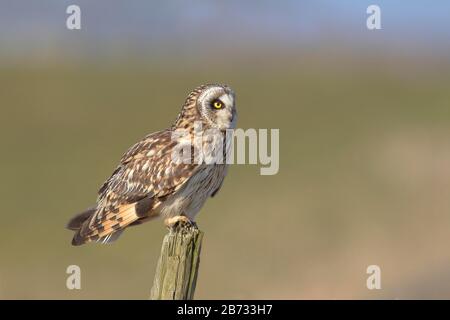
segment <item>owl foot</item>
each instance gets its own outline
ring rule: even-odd
[[[175,228],[183,226],[183,225],[191,227],[197,227],[196,223],[185,216],[180,215],[174,217],[168,218],[164,220],[165,225],[170,229],[175,229]]]

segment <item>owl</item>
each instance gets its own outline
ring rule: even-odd
[[[201,127],[203,132],[210,130],[223,133],[235,128],[237,116],[234,91],[226,85],[209,84],[197,87],[188,96],[175,122],[167,129],[147,135],[143,139],[132,146],[122,157],[119,164],[112,174],[99,189],[96,204],[90,208],[72,218],[67,225],[68,229],[75,231],[72,244],[76,246],[91,242],[109,243],[115,241],[127,227],[139,225],[156,217],[163,217],[166,225],[170,227],[181,221],[194,223],[196,216],[208,198],[216,196],[228,171],[226,161],[213,163],[202,161],[193,161],[195,152],[187,157],[189,161],[174,160],[175,149],[181,145],[185,146],[189,137],[195,135],[197,128]],[[200,145],[204,147],[212,139],[200,139]],[[174,134],[180,131],[184,132],[184,135]]]

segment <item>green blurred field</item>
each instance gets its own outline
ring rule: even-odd
[[[219,196],[209,201],[197,219],[205,235],[196,299],[233,298],[237,299],[328,298],[450,298],[450,232],[450,142],[450,66],[417,66],[417,61],[378,61],[357,63],[346,59],[322,61],[320,57],[292,64],[267,65],[251,62],[190,64],[184,67],[126,62],[108,65],[56,64],[4,67],[0,70],[1,124],[1,173],[0,298],[143,299],[148,297],[165,228],[157,221],[129,230],[115,245],[70,247],[71,233],[63,227],[73,214],[93,204],[98,188],[114,169],[123,152],[143,135],[167,127],[175,118],[189,90],[204,82],[226,82],[236,90],[238,102],[239,128],[280,128],[280,174],[260,177],[258,165],[233,165]],[[366,290],[366,269],[371,263],[381,266],[383,291]],[[66,266],[78,264],[82,271],[82,291],[66,290]]]

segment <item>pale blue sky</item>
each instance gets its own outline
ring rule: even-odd
[[[27,52],[31,54],[42,52],[64,50],[80,51],[90,54],[96,54],[120,45],[136,50],[158,50],[165,47],[173,48],[191,46],[200,51],[211,46],[235,47],[256,45],[295,48],[319,44],[363,46],[376,41],[386,46],[403,46],[447,50],[450,46],[450,1],[440,0],[381,0],[377,1],[355,0],[317,0],[301,1],[287,0],[283,1],[263,0],[245,1],[183,0],[161,1],[79,0],[75,1],[49,0],[34,1],[14,0],[0,0],[0,54]],[[80,5],[82,12],[82,31],[69,31],[65,28],[66,8],[70,3]],[[382,31],[371,32],[366,29],[366,7],[371,4],[380,5],[382,12]]]

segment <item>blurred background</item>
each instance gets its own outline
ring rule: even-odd
[[[165,229],[161,220],[128,230],[117,243],[108,246],[93,244],[75,248],[70,245],[72,233],[63,228],[71,216],[95,203],[97,189],[112,172],[126,149],[146,134],[170,126],[190,90],[202,83],[225,82],[236,90],[240,128],[280,128],[280,172],[275,176],[261,176],[257,165],[233,165],[219,195],[206,204],[196,221],[205,233],[196,299],[345,299],[450,298],[450,3],[446,1],[319,1],[118,1],[45,1],[0,0],[0,8],[1,193],[0,274],[0,299],[144,299],[148,298]],[[82,290],[66,289],[66,267],[73,264],[82,267]],[[81,30],[66,29],[66,8],[73,3],[81,7]],[[377,264],[381,269],[381,290],[366,289],[366,267]],[[372,3],[381,6],[381,30],[366,29],[367,9]]]

